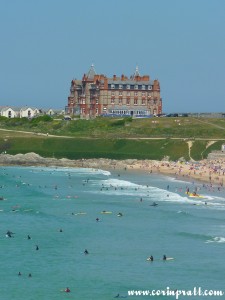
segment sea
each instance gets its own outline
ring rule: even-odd
[[[179,299],[174,295],[159,295],[151,296],[134,294],[138,291],[192,291],[196,289],[225,292],[225,188],[199,182],[140,171],[116,170],[105,170],[86,168],[32,167],[0,167],[0,248],[1,261],[0,270],[0,300],[59,300],[66,299],[89,300],[108,300],[116,298],[138,299]],[[225,295],[204,297],[189,294],[178,297],[181,299],[225,299]],[[191,198],[185,193],[187,189],[197,192],[202,198]],[[172,259],[163,261],[163,254]],[[153,261],[146,260],[152,255]],[[68,286],[70,293],[64,292]],[[86,249],[88,254],[83,253]]]

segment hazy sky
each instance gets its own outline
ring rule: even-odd
[[[152,78],[160,81],[164,112],[225,112],[225,0],[219,0],[103,0],[12,0],[0,0],[0,105],[33,106],[41,108],[64,108],[67,103],[71,80],[75,78],[79,79],[87,72],[93,62],[97,74],[104,74],[109,77],[124,74],[130,77],[138,64],[141,75],[148,74]]]

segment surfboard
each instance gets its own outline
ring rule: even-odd
[[[153,261],[150,258],[145,259],[148,261]],[[154,260],[153,260],[154,261]]]
[[[108,211],[102,211],[101,214],[112,214],[112,212]]]
[[[165,260],[161,259],[155,259],[152,261],[149,256],[146,260],[151,262],[156,261],[170,261],[175,259],[171,257],[169,257]]]
[[[192,198],[204,198],[204,196],[201,196],[201,195],[188,192],[186,192],[187,195]]]

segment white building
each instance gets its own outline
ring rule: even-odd
[[[44,111],[45,114],[50,116],[59,115],[65,115],[65,110],[61,109],[53,109],[51,108]]]
[[[0,115],[8,118],[14,118],[18,116],[18,112],[10,107],[2,107],[0,111]]]
[[[35,108],[27,107],[23,107],[22,109],[21,107],[19,114],[20,118],[24,118],[22,117],[28,118],[32,118],[38,115],[39,115],[39,109]]]

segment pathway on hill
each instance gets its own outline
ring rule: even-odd
[[[204,123],[212,126],[220,129],[225,130],[225,128],[219,125],[209,122],[204,121],[197,118],[194,118],[195,120],[201,123]]]
[[[101,136],[97,137],[92,137],[84,136],[86,137],[77,136],[79,137],[70,136],[58,135],[54,135],[46,133],[41,133],[33,132],[18,130],[0,128],[0,131],[12,132],[26,134],[36,136],[53,137],[58,138],[62,138],[77,139],[75,138],[84,139],[98,139],[102,138]],[[191,141],[192,140],[215,141],[224,141],[225,139],[225,138],[197,138],[195,137],[194,139],[190,138],[178,137],[169,137],[169,139],[175,140]],[[122,137],[117,139],[144,140],[157,140],[168,139],[167,137],[140,137],[136,136],[138,137]],[[225,129],[225,128],[221,127],[223,129]]]

